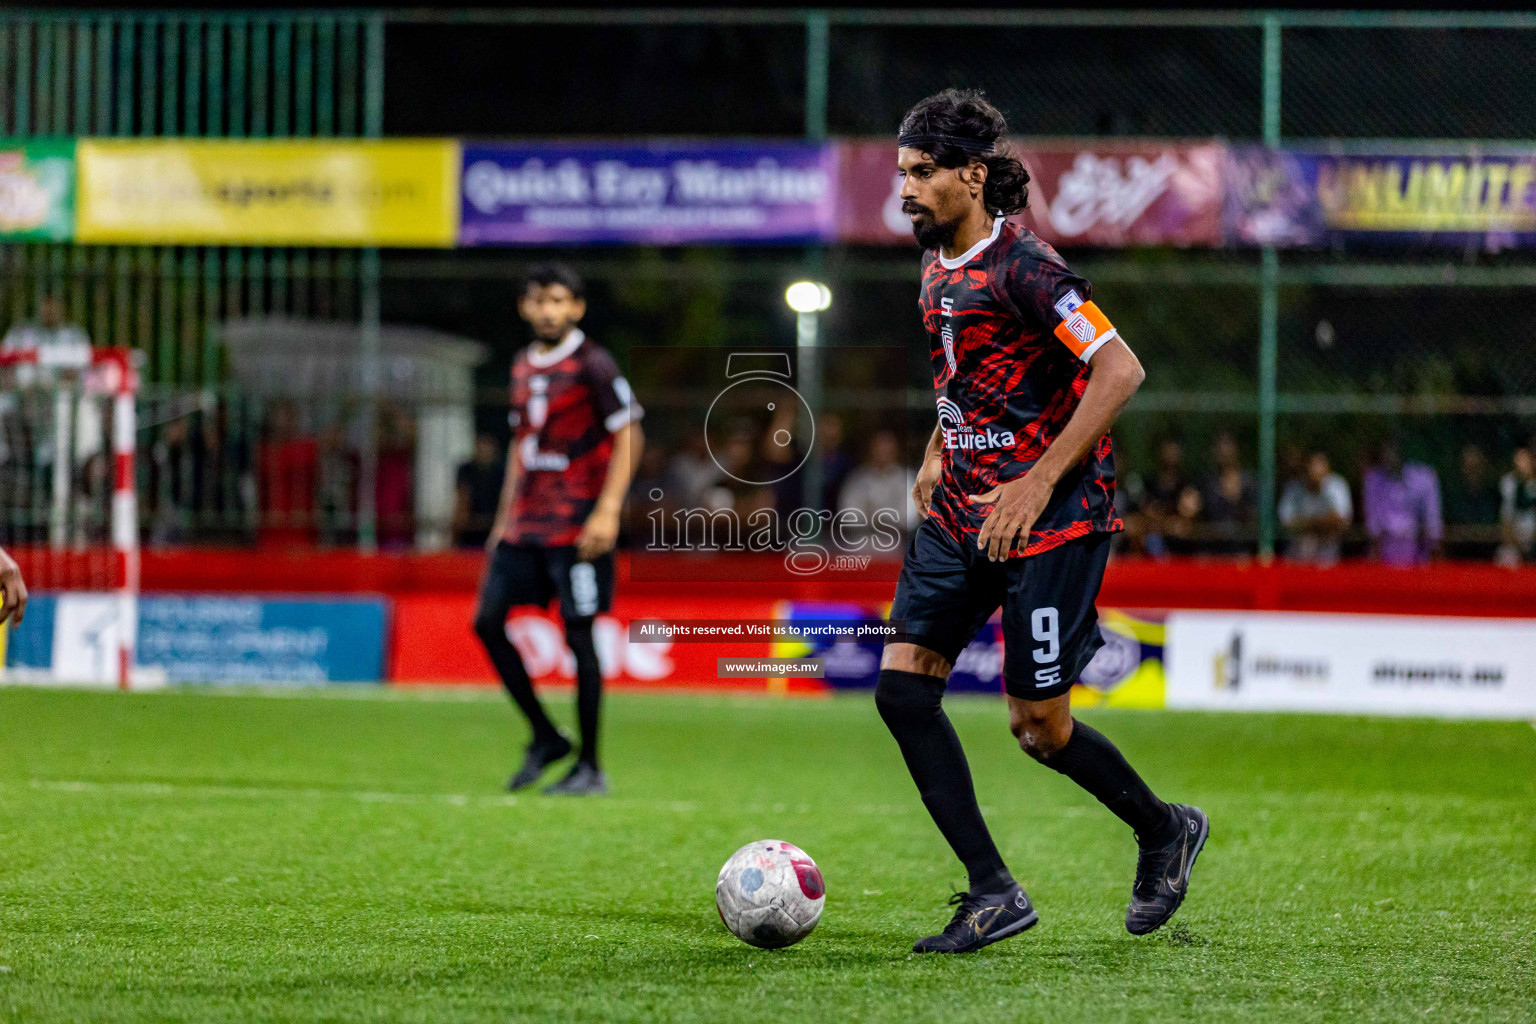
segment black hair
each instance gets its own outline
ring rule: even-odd
[[[898,145],[918,148],[929,154],[940,167],[957,168],[977,160],[985,165],[988,173],[983,189],[983,203],[993,215],[1008,215],[1020,212],[1027,207],[1029,175],[1022,162],[1012,155],[1008,146],[1008,126],[1004,116],[979,90],[950,88],[921,100],[906,113],[898,132]]]
[[[531,288],[561,285],[567,288],[576,299],[585,299],[585,285],[581,277],[567,264],[556,262],[545,262],[533,266],[523,275],[521,292],[525,294]]]

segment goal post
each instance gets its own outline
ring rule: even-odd
[[[134,679],[140,575],[136,456],[138,375],[134,351],[123,348],[94,348],[84,345],[55,345],[0,353],[0,543],[16,558],[33,596],[25,623],[8,637],[0,662],[0,678],[21,681],[131,686]]]

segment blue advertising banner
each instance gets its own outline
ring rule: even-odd
[[[1348,153],[1249,146],[1231,149],[1226,183],[1225,228],[1229,243],[1241,245],[1316,246],[1342,241],[1380,241],[1393,244],[1480,244],[1490,251],[1536,245],[1536,153],[1526,151],[1486,151],[1469,147],[1458,152]]]
[[[837,225],[837,147],[802,143],[655,142],[651,144],[465,143],[463,153],[460,245],[763,243],[799,243],[834,239]]]
[[[168,682],[260,682],[305,683],[379,681],[382,677],[387,602],[383,598],[271,599],[253,597],[191,596],[145,598],[140,601],[138,663],[143,669],[161,668]]]
[[[818,657],[824,659],[825,682],[833,688],[873,688],[878,680],[880,662],[884,644],[882,640],[840,641],[817,638],[796,642],[775,641],[772,651],[774,657]],[[1000,624],[995,617],[979,630],[976,636],[957,658],[948,680],[947,690],[951,692],[1001,693],[1003,648]],[[835,620],[880,621],[883,610],[851,603],[810,601],[806,602],[782,602],[776,606],[775,618],[794,624],[822,624]]]
[[[135,683],[257,683],[312,684],[336,682],[378,682],[382,680],[388,606],[384,598],[335,597],[271,599],[252,596],[150,596],[139,599]],[[91,647],[90,615],[70,614],[96,603],[112,603],[110,594],[39,594],[30,601],[25,622],[12,632],[5,656],[6,676],[17,681],[97,682],[115,680],[115,673],[92,671],[93,660],[79,656]]]

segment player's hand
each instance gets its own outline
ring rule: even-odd
[[[619,529],[619,516],[617,511],[597,509],[587,519],[576,542],[577,559],[588,561],[612,550],[617,540]]]
[[[918,471],[912,491],[912,496],[915,507],[920,517],[926,518],[929,513],[932,493],[940,478],[942,471],[941,460],[927,457]]]
[[[17,563],[4,550],[0,548],[0,625],[14,614],[16,623],[22,623],[28,598],[28,592]]]
[[[1034,473],[1027,473],[1022,477],[1003,483],[984,493],[969,496],[967,500],[973,504],[996,503],[987,515],[978,536],[978,549],[985,551],[989,560],[996,561],[1005,560],[1016,545],[1021,551],[1027,544],[1030,530],[1043,511],[1050,498],[1054,488],[1045,478]]]

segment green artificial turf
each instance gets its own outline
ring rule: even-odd
[[[1089,711],[1163,795],[1202,804],[1214,825],[1183,910],[1155,937],[1131,938],[1121,924],[1135,858],[1130,833],[1067,780],[1032,763],[1012,744],[997,700],[951,700],[998,844],[1042,913],[1038,928],[967,958],[911,957],[909,943],[947,921],[946,896],[964,877],[925,814],[868,697],[815,700],[636,695],[612,698],[606,722],[611,799],[579,801],[504,795],[499,786],[518,758],[522,733],[502,700],[352,691],[278,697],[187,692],[140,695],[0,689],[0,1020],[821,1021],[1531,1021],[1536,1012],[1536,732],[1527,724]],[[746,947],[723,930],[712,905],[715,872],[735,847],[759,837],[793,840],[819,861],[829,886],[822,924],[801,945],[776,953]]]

